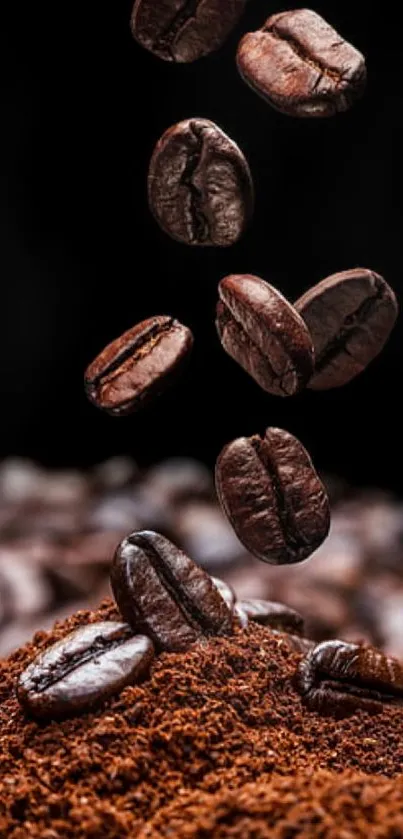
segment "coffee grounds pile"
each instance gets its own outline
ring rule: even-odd
[[[238,790],[223,790],[215,794],[194,793],[164,808],[141,832],[139,839],[163,839],[167,837],[185,837],[189,839],[204,839],[209,836],[218,839],[243,839],[250,836],[254,839],[281,839],[323,837],[331,839],[394,839],[403,836],[403,779],[394,780],[374,778],[350,772],[337,776],[321,771],[313,774],[282,778],[276,777],[266,783],[250,783]]]
[[[403,771],[403,708],[389,706],[375,717],[361,711],[345,719],[326,717],[305,709],[291,682],[299,658],[285,638],[256,625],[236,633],[232,638],[217,638],[179,654],[162,654],[155,660],[149,680],[140,686],[130,687],[92,713],[60,722],[39,723],[26,719],[14,695],[15,680],[34,655],[82,624],[119,617],[112,603],[106,600],[96,612],[79,612],[49,633],[38,632],[32,641],[0,665],[0,839],[119,839],[138,836],[217,837],[315,836],[347,838],[353,836],[403,836],[403,781],[387,781]],[[278,814],[284,825],[275,835],[268,830]],[[205,831],[206,818],[221,824],[213,834]],[[169,814],[176,828],[168,833]],[[240,795],[231,791],[244,786]]]

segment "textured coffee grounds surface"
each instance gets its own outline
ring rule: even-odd
[[[218,839],[244,839],[249,836],[255,839],[281,839],[323,837],[334,839],[396,839],[403,836],[403,780],[380,779],[348,771],[339,777],[320,770],[319,772],[292,777],[267,779],[266,783],[250,783],[237,790],[222,790],[215,794],[193,793],[161,810],[141,832],[140,839],[161,839],[178,836],[188,839],[204,839],[209,836]]]
[[[388,706],[382,713],[372,716],[362,710],[343,720],[306,710],[291,681],[300,656],[291,649],[286,639],[256,625],[227,638],[215,638],[184,653],[164,653],[155,660],[148,682],[127,689],[94,712],[60,722],[37,723],[26,718],[14,695],[15,680],[35,654],[87,622],[120,618],[112,603],[106,600],[96,612],[80,612],[57,626],[52,633],[38,632],[31,642],[0,664],[0,837],[11,839],[97,839],[145,836],[204,837],[208,836],[267,837],[322,836],[347,839],[351,836],[403,836],[403,780],[389,781],[403,770],[403,708]],[[277,812],[285,824],[268,833]],[[220,823],[220,828],[203,829],[207,818]],[[176,828],[167,832],[171,813]],[[355,819],[366,822],[358,831]],[[234,795],[232,791],[242,787],[242,792]]]

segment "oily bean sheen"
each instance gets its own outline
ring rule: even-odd
[[[159,534],[149,531],[144,531],[132,534],[122,542],[116,551],[111,571],[111,584],[116,601],[125,620],[137,631],[143,632],[150,636],[160,650],[186,650],[190,644],[212,635],[231,634],[231,612],[208,574],[168,540]]]
[[[192,347],[193,339],[191,331],[177,320],[167,316],[155,316],[138,324],[110,343],[87,368],[85,375],[85,388],[88,398],[98,407],[113,415],[124,415],[134,412],[149,400],[162,392],[182,369]]]
[[[57,718],[89,709],[95,704],[120,691],[126,686],[139,680],[149,668],[153,657],[153,644],[146,636],[134,636],[127,624],[115,622],[100,622],[81,627],[38,655],[20,676],[17,686],[17,695],[21,704],[28,713],[39,718]]]
[[[382,277],[371,270],[358,268],[330,276],[312,288],[296,302],[295,306],[305,321],[311,334],[315,350],[315,372],[309,383],[310,388],[318,390],[342,386],[359,374],[382,349],[388,338],[397,318],[398,306],[394,292]]]
[[[160,2],[153,0],[136,0],[132,13],[131,26],[134,38],[144,47],[163,60],[177,62],[191,62],[219,48],[223,43],[242,14],[246,0],[183,0],[164,0]]]
[[[240,606],[251,621],[259,623],[270,628],[293,633],[302,633],[304,628],[304,622],[302,617],[298,612],[287,606],[281,603],[257,599],[239,600]]]
[[[248,165],[239,147],[213,123],[204,119],[194,118],[178,123],[167,130],[156,145],[150,164],[148,180],[148,194],[150,210],[163,230],[176,240],[189,245],[214,246],[229,246],[235,243],[244,231],[253,211],[253,186]]]
[[[313,11],[308,9],[297,9],[270,16],[260,31],[246,34],[239,45],[237,57],[238,68],[245,81],[259,94],[278,110],[295,117],[327,117],[339,112],[346,111],[362,93],[366,83],[366,70],[364,58],[360,52],[342,38],[329,24]]]
[[[243,367],[265,391],[276,395],[285,396],[293,395],[307,384],[314,370],[314,354],[312,341],[305,323],[293,306],[274,288],[260,278],[249,275],[231,275],[224,278],[219,285],[220,300],[217,307],[216,327],[222,344],[229,355]]]
[[[366,647],[335,640],[321,643],[312,649],[300,663],[296,676],[296,684],[306,703],[313,710],[343,714],[362,709],[371,712],[381,711],[385,703],[403,704],[403,668],[398,660],[387,656],[373,647]]]
[[[224,447],[217,461],[216,470],[216,487],[220,502],[239,539],[250,552],[263,561],[273,564],[279,564],[299,562],[307,558],[322,542],[328,533],[330,518],[328,497],[307,452],[299,441],[284,429],[268,428],[263,438],[257,435],[237,439]]]
[[[219,578],[212,576],[211,579],[214,585],[226,603],[229,609],[233,611],[236,600],[236,596],[234,590],[230,585]]]

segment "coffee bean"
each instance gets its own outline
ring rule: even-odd
[[[330,276],[312,288],[295,303],[295,307],[304,319],[311,334],[315,350],[315,372],[309,383],[310,388],[318,390],[340,386],[348,382],[364,369],[381,351],[387,340],[397,318],[398,306],[394,292],[382,277],[371,270],[357,268]]]
[[[324,712],[349,713],[361,709],[371,712],[381,711],[386,703],[403,704],[403,668],[398,660],[388,657],[373,647],[366,647],[337,640],[323,642],[313,648],[300,663],[296,676],[296,686],[310,709]]]
[[[208,574],[199,567],[194,562],[167,539],[151,530],[132,534],[123,541],[116,551],[111,571],[111,584],[117,604],[125,620],[137,631],[143,632],[150,636],[159,649],[170,650],[185,650],[191,644],[209,636],[231,634],[231,613]]]
[[[240,600],[239,604],[250,620],[265,626],[282,631],[302,634],[304,627],[304,621],[301,615],[293,609],[281,603],[258,599]]]
[[[265,391],[282,396],[293,395],[305,386],[314,372],[314,354],[312,341],[305,323],[291,304],[274,288],[260,278],[250,275],[230,275],[221,280],[219,287],[220,302],[217,307],[216,327],[222,344],[227,353],[245,369]]]
[[[343,39],[329,24],[313,11],[304,8],[275,14],[268,19],[260,31],[246,34],[239,45],[237,56],[238,70],[248,85],[279,111],[295,117],[327,117],[339,112],[346,111],[363,92],[366,80],[365,60],[361,53]]]
[[[178,123],[167,130],[156,145],[150,164],[148,180],[148,194],[150,210],[163,230],[176,240],[189,245],[216,246],[229,246],[235,243],[242,234],[252,214],[253,206],[253,186],[248,165],[239,147],[213,123],[205,119],[194,118]]]
[[[139,409],[145,402],[161,393],[171,382],[175,375],[181,370],[193,344],[193,336],[189,329],[178,321],[168,316],[156,316],[141,322],[110,343],[87,368],[85,375],[85,388],[88,398],[98,407],[113,415],[126,415]]]
[[[209,0],[166,0],[162,3],[157,3],[153,0],[136,0],[131,19],[131,27],[134,38],[143,46],[163,60],[178,62],[192,62],[217,49],[222,45],[242,14],[246,0]]]
[[[273,564],[300,562],[312,553],[326,537],[330,522],[329,506],[326,492],[304,447],[293,435],[281,429],[269,428],[262,439],[258,434],[248,438],[239,438],[225,446],[217,461],[216,470],[216,488],[222,506],[240,540],[249,551],[261,560]]]
[[[81,627],[38,655],[21,674],[17,686],[17,695],[21,704],[28,713],[38,718],[57,718],[88,709],[140,679],[148,669],[153,657],[153,645],[148,638],[140,635],[133,637],[131,630],[126,624],[114,622],[100,622]]]
[[[233,611],[236,600],[236,596],[234,591],[232,587],[227,583],[220,579],[216,577],[212,576],[211,579],[214,585],[226,603],[229,609]]]

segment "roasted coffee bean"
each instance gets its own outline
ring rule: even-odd
[[[232,587],[227,583],[220,579],[216,577],[212,576],[211,579],[213,583],[226,603],[229,609],[233,611],[236,600],[236,596],[234,591]]]
[[[151,398],[157,396],[169,385],[176,374],[181,370],[193,344],[193,337],[191,331],[177,320],[167,316],[156,316],[141,322],[110,343],[87,368],[85,375],[85,388],[88,398],[98,407],[113,415],[125,415],[135,411]]]
[[[281,603],[258,599],[243,600],[238,603],[251,621],[256,622],[268,627],[282,631],[302,634],[304,629],[304,621],[301,615],[293,609]]]
[[[270,16],[260,31],[246,34],[239,45],[237,57],[238,69],[247,84],[279,111],[295,117],[327,117],[339,112],[346,111],[363,92],[366,80],[365,60],[361,53],[341,38],[335,30],[315,12],[307,9],[297,9]]]
[[[151,530],[132,534],[123,541],[116,551],[111,571],[111,584],[117,604],[125,620],[136,630],[149,635],[160,650],[185,650],[191,644],[208,636],[229,634],[231,630],[231,612],[214,585],[209,575],[167,539]]]
[[[398,306],[394,292],[382,277],[371,270],[357,268],[330,276],[312,288],[295,303],[295,307],[304,319],[311,334],[315,350],[315,372],[309,383],[310,388],[320,390],[344,385],[359,373],[379,354],[386,342],[395,323],[398,312]]]
[[[284,429],[268,428],[263,438],[257,435],[237,439],[224,447],[217,461],[216,470],[216,489],[222,506],[240,540],[249,551],[261,560],[273,564],[300,562],[316,550],[327,535],[330,523],[329,505],[327,495],[307,452],[299,441]]]
[[[373,647],[366,647],[337,640],[323,642],[313,648],[300,663],[296,676],[296,686],[310,709],[325,712],[347,713],[362,709],[371,712],[381,711],[385,703],[403,704],[403,668],[398,660],[388,657]]]
[[[314,354],[312,341],[305,323],[291,304],[274,288],[260,278],[250,275],[231,275],[224,278],[219,285],[220,300],[217,307],[216,327],[222,344],[227,353],[245,369],[265,391],[282,396],[293,395],[306,385],[314,371]]]
[[[147,672],[153,657],[153,644],[147,637],[140,635],[134,637],[129,627],[125,624],[114,622],[100,622],[81,627],[38,655],[22,673],[17,684],[17,695],[21,704],[28,713],[39,718],[57,718],[86,710],[140,679]]]
[[[134,38],[143,46],[163,60],[178,62],[192,62],[217,49],[222,45],[242,14],[246,0],[204,0],[164,0],[163,4],[153,0],[136,0],[131,19],[131,27]]]
[[[148,194],[150,210],[163,230],[176,240],[189,245],[216,246],[229,246],[235,243],[242,234],[251,216],[253,208],[253,186],[248,165],[239,147],[213,123],[205,119],[194,118],[178,123],[167,130],[156,145],[150,164],[148,180]]]

